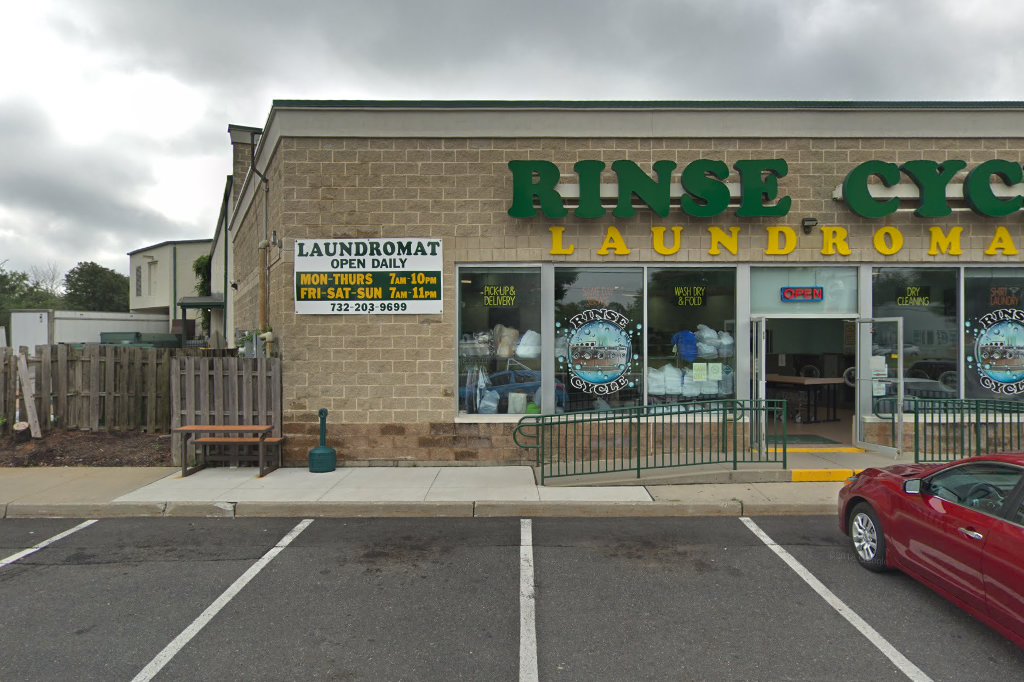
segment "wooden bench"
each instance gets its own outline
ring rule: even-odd
[[[175,432],[183,433],[181,456],[182,476],[187,476],[206,467],[212,461],[224,461],[235,467],[242,461],[256,463],[259,467],[259,478],[280,467],[282,462],[281,447],[286,437],[274,437],[269,435],[274,428],[270,425],[187,425],[175,428]],[[190,436],[197,448],[195,465],[190,467],[188,463],[188,444]],[[268,462],[267,454],[268,446],[276,451],[276,459],[272,467]],[[253,448],[257,451],[253,455],[238,451]],[[222,451],[227,448],[231,448],[228,453]],[[215,449],[211,457],[211,446]]]

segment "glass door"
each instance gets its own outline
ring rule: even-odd
[[[871,318],[856,320],[857,355],[855,375],[856,395],[856,444],[860,447],[892,454],[897,457],[903,449],[904,363],[903,318]]]

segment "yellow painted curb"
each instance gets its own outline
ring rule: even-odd
[[[842,482],[854,474],[854,470],[850,469],[794,469],[792,472],[792,482]]]
[[[860,448],[845,446],[831,447],[827,446],[807,447],[791,447],[786,448],[788,453],[843,453],[858,454],[863,453],[866,451]],[[780,453],[782,449],[773,448],[772,452]]]

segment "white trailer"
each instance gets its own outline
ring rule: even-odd
[[[35,310],[15,310],[11,312],[11,333],[10,346],[16,348],[27,346],[33,354],[35,346],[63,343],[99,343],[101,332],[123,332],[166,333],[169,326],[169,320],[167,314],[122,313],[95,311],[68,311],[39,309]]]

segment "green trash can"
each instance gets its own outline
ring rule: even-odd
[[[319,409],[320,427],[320,445],[309,450],[309,471],[312,473],[325,473],[335,471],[337,463],[337,456],[335,448],[326,447],[326,419],[329,411],[326,408]]]

